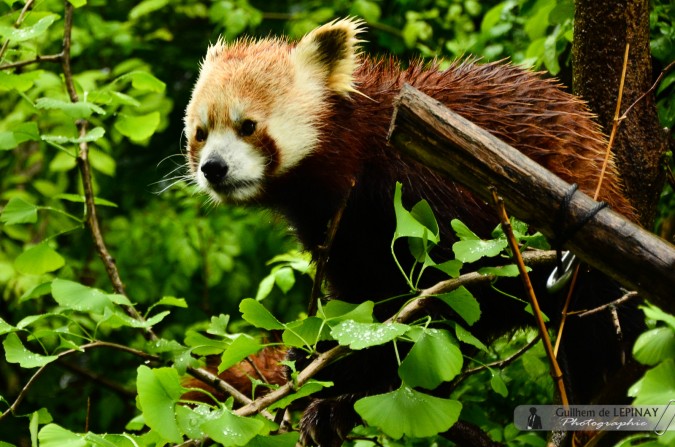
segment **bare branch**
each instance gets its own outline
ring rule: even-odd
[[[79,146],[77,161],[84,189],[86,214],[86,221],[92,235],[99,256],[103,262],[110,280],[116,293],[126,295],[125,288],[120,276],[114,259],[109,252],[103,238],[97,215],[89,155],[89,149],[87,141],[82,141]],[[74,9],[71,3],[65,0],[64,34],[62,56],[62,66],[66,86],[71,102],[80,102],[75,86],[71,66],[71,55],[70,51]],[[77,126],[80,137],[84,137],[87,132],[88,124],[87,120],[78,120]],[[132,306],[127,306],[126,310],[134,318],[140,321],[145,321],[142,315]],[[158,339],[150,327],[145,332],[150,339]]]
[[[567,315],[573,316],[584,317],[598,313],[603,311],[609,309],[613,308],[623,303],[635,298],[639,297],[638,292],[632,291],[627,293],[618,299],[595,308],[588,310],[579,311],[571,312]]]
[[[93,349],[97,348],[106,347],[121,351],[126,352],[139,357],[147,361],[160,361],[159,357],[142,351],[131,348],[127,346],[108,342],[97,341],[80,346],[76,349],[71,349],[57,354],[57,361],[75,353],[80,353],[89,349]],[[15,400],[12,404],[0,417],[0,421],[10,414],[13,414],[21,403],[35,382],[44,372],[50,363],[39,368],[28,381],[24,386]]]
[[[568,400],[563,380],[563,374],[558,364],[539,305],[526,268],[521,255],[518,243],[513,233],[507,213],[502,198],[498,196],[496,190],[492,189],[493,199],[497,207],[502,228],[507,237],[508,242],[519,270],[521,278],[525,287],[536,321],[539,333],[544,343],[544,347],[551,366],[551,372],[557,387],[560,397],[562,405],[567,406]]]
[[[325,275],[325,271],[331,247],[349,198],[351,191],[355,185],[356,180],[352,179],[350,191],[344,198],[340,206],[331,220],[328,226],[326,239],[323,245],[318,247],[319,249],[318,258],[316,262],[316,272],[311,292],[310,301],[308,308],[308,315],[313,316],[316,314],[318,301],[323,281]]]
[[[38,55],[34,59],[5,64],[0,66],[0,70],[4,70],[9,69],[18,68],[29,65],[44,62],[61,62],[63,57],[63,53],[56,54],[43,56]]]
[[[237,402],[243,405],[249,405],[253,402],[250,398],[216,375],[207,370],[203,369],[188,367],[187,372],[198,380],[210,385],[219,391],[234,398]],[[263,410],[262,414],[270,420],[274,420],[274,417],[269,413]]]
[[[496,361],[463,371],[455,380],[455,383],[458,383],[470,376],[491,368],[498,369],[503,369],[514,362],[538,343],[541,338],[538,334],[534,339],[529,342],[512,355],[504,359]]]

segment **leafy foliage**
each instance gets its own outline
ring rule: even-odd
[[[572,0],[356,0],[352,1],[172,0],[44,0],[40,2],[7,0],[0,2],[0,279],[0,333],[4,354],[0,362],[0,445],[152,446],[209,438],[222,445],[296,445],[297,432],[271,436],[278,426],[263,415],[239,414],[231,400],[184,405],[185,373],[205,365],[207,356],[217,356],[220,371],[277,342],[316,355],[321,342],[332,341],[355,350],[381,344],[399,353],[400,389],[360,400],[355,407],[368,423],[354,432],[389,445],[416,445],[415,437],[434,437],[461,417],[483,428],[493,439],[512,445],[543,445],[543,438],[515,431],[509,416],[517,401],[550,402],[551,386],[545,379],[547,368],[538,344],[505,369],[488,366],[517,352],[534,337],[526,331],[494,342],[489,349],[470,332],[482,313],[476,300],[463,288],[438,296],[458,314],[456,321],[377,322],[372,315],[376,303],[327,302],[313,318],[303,314],[315,269],[273,214],[233,208],[213,210],[203,198],[195,196],[185,176],[181,151],[181,118],[204,48],[218,36],[286,34],[294,38],[337,16],[363,16],[370,28],[365,51],[409,57],[458,57],[469,53],[487,60],[506,58],[568,78],[573,9]],[[436,264],[432,248],[440,242],[437,222],[425,201],[408,210],[401,205],[399,188],[394,206],[399,221],[393,242],[405,239],[416,262],[412,272],[404,272],[413,291],[428,267],[458,278],[465,264],[484,257],[508,256],[503,235],[497,229],[491,240],[481,240],[459,222],[452,222],[458,237],[454,260]],[[638,340],[634,351],[639,360],[653,367],[632,390],[637,403],[650,402],[657,390],[673,390],[673,323],[668,317],[649,307],[646,312],[654,326]],[[672,3],[658,0],[651,11],[652,51],[660,67],[673,60]],[[91,236],[89,200],[93,201],[105,241],[122,277],[125,290],[115,290]],[[669,73],[658,88],[659,113],[665,125],[673,125],[673,73]],[[332,384],[303,379],[299,387],[267,409],[275,411]],[[64,67],[63,41],[70,7],[73,17],[69,67]],[[522,244],[542,248],[545,241],[512,222]],[[455,379],[461,382],[447,399],[433,396],[427,392]],[[93,198],[82,182],[85,165],[92,170]],[[496,276],[513,274],[508,266],[481,272]],[[468,366],[487,365],[476,374],[464,375]],[[71,77],[77,102],[65,86]],[[293,381],[303,378],[291,363]],[[254,386],[275,391],[277,386],[261,383]]]

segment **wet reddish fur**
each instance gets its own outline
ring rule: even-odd
[[[366,96],[352,94],[350,99],[337,94],[326,98],[324,109],[315,111],[323,124],[320,144],[316,151],[282,176],[267,178],[259,203],[282,213],[291,223],[304,246],[317,256],[324,241],[327,224],[346,197],[348,202],[328,258],[327,275],[333,297],[355,303],[386,298],[408,292],[408,287],[389,253],[395,223],[392,202],[395,181],[403,182],[404,204],[408,207],[423,198],[428,200],[437,217],[445,243],[433,252],[437,263],[453,256],[450,247],[454,237],[449,225],[452,218],[459,218],[483,238],[498,224],[494,211],[462,186],[442,178],[426,167],[401,157],[386,141],[395,99],[404,83],[411,84],[524,153],[568,182],[578,184],[581,191],[593,196],[605,155],[606,141],[583,102],[562,90],[556,83],[510,65],[496,64],[455,63],[445,71],[415,61],[407,70],[399,70],[397,61],[364,59],[355,74],[356,88]],[[378,360],[378,350],[353,354],[354,363],[339,362],[332,366],[332,377],[339,379],[330,391],[336,395],[361,391],[383,392],[397,382],[396,367],[384,368],[387,359]],[[489,287],[473,291],[481,303],[483,314],[480,321],[470,329],[476,335],[486,340],[530,321],[519,302],[498,296]],[[633,211],[621,192],[621,184],[611,163],[607,170],[600,198],[617,211],[633,219]],[[332,423],[310,414],[305,417],[307,432]],[[376,366],[378,380],[374,381],[373,374],[353,366],[360,361]],[[375,308],[380,319],[388,317],[392,309]],[[540,287],[547,276],[545,272],[532,280]],[[419,287],[426,287],[440,278],[431,276]],[[273,369],[267,373],[276,375],[280,369],[273,363],[264,363]],[[405,259],[405,247],[398,252]],[[606,361],[596,356],[600,366]]]
[[[570,183],[577,183],[581,191],[593,195],[605,155],[606,141],[583,102],[562,90],[555,82],[510,65],[498,64],[455,63],[445,71],[416,61],[403,71],[394,60],[375,61],[366,59],[355,74],[357,89],[366,96],[351,95],[351,99],[336,95],[327,99],[325,109],[316,111],[323,125],[320,147],[296,167],[281,177],[269,177],[261,203],[269,207],[281,211],[290,221],[304,246],[316,254],[324,241],[327,224],[346,196],[350,199],[330,253],[327,273],[334,297],[353,302],[376,300],[405,293],[408,289],[390,255],[389,247],[394,228],[392,199],[395,181],[403,182],[404,200],[408,206],[423,198],[428,200],[437,216],[445,244],[434,252],[440,259],[453,257],[449,247],[454,236],[449,227],[450,220],[457,217],[484,238],[498,224],[493,210],[460,185],[443,179],[428,168],[403,158],[386,141],[395,99],[404,83],[410,83],[532,158]],[[490,300],[490,309],[474,328],[479,335],[500,334],[526,319],[519,304],[512,300]],[[608,202],[613,209],[632,218],[633,211],[621,192],[620,181],[611,163],[606,173],[600,198]],[[428,284],[439,278],[430,277]],[[353,180],[357,184],[350,193]]]
[[[248,397],[253,398],[252,385],[251,379],[259,380],[270,384],[281,385],[287,382],[285,371],[279,362],[285,359],[286,353],[285,349],[265,348],[257,354],[250,356],[245,360],[230,368],[219,375],[220,379],[226,382]],[[185,388],[195,388],[206,390],[212,394],[220,401],[226,400],[226,396],[202,381],[194,378],[189,378],[182,383]],[[210,400],[207,394],[194,390],[186,393],[182,398],[190,401],[201,402],[209,402]],[[206,369],[216,375],[220,358],[216,356],[207,357]],[[255,398],[266,395],[270,390],[264,386],[257,386]]]

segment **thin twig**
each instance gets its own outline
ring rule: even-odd
[[[571,316],[584,317],[598,313],[610,308],[615,307],[623,303],[640,296],[637,291],[632,291],[625,294],[621,297],[613,301],[589,310],[583,310],[571,312],[567,315]]]
[[[186,371],[191,375],[201,381],[212,386],[223,393],[231,396],[239,403],[243,405],[251,405],[253,402],[250,398],[216,375],[204,369],[200,369],[191,367],[188,367]],[[266,411],[260,411],[264,416],[273,421],[275,417]]]
[[[271,405],[300,387],[304,384],[326,366],[349,352],[349,348],[345,346],[337,346],[321,354],[298,374],[297,380],[289,382],[272,392],[235,411],[238,416],[249,416],[257,413]]]
[[[56,54],[43,56],[38,55],[34,59],[5,64],[0,66],[0,70],[4,70],[9,69],[18,68],[29,65],[44,62],[61,62],[63,57],[63,53]]]
[[[312,287],[308,309],[308,316],[314,316],[317,312],[319,296],[320,295],[327,264],[331,248],[349,198],[355,185],[356,181],[352,179],[350,188],[332,219],[329,223],[324,244],[318,247],[318,257],[316,263],[316,273]]]
[[[472,286],[472,285],[489,283],[495,280],[497,277],[491,274],[483,274],[476,272],[464,274],[459,277],[442,281],[426,289],[420,290],[419,297],[427,297],[449,292],[461,286]],[[523,252],[522,255],[525,265],[533,267],[538,266],[549,266],[555,264],[557,254],[555,250],[549,250],[545,251],[537,250]]]
[[[122,345],[108,342],[98,341],[79,346],[77,349],[71,349],[57,354],[57,361],[72,354],[82,352],[91,349],[106,347],[129,353],[142,358],[147,361],[160,361],[160,357]],[[14,413],[25,397],[35,382],[44,372],[51,363],[41,367],[35,372],[24,386],[15,400],[12,404],[0,417],[0,421],[8,415]]]
[[[304,369],[300,373],[295,383],[289,383],[237,410],[237,415],[246,416],[253,414],[270,405],[294,391],[326,366],[338,358],[350,352],[349,348],[344,346],[338,346],[321,354]],[[406,322],[424,308],[426,300],[432,296],[461,286],[494,280],[494,276],[475,273],[469,273],[454,279],[440,283],[433,287],[424,290],[414,299],[410,302],[395,316],[388,319],[383,324],[394,322]],[[543,263],[552,264],[555,259],[555,251],[540,252],[527,252],[525,255],[530,265]]]
[[[675,65],[675,60],[663,69],[655,81],[650,88],[646,91],[639,97],[630,105],[619,119],[621,121],[627,118],[628,115],[635,106],[640,102],[648,95],[652,93],[655,90],[665,74],[672,69]]]
[[[110,255],[103,237],[97,215],[90,162],[88,157],[89,153],[88,142],[82,141],[79,146],[77,161],[84,189],[86,214],[86,221],[91,233],[98,253],[104,265],[115,292],[122,295],[126,295],[125,288],[118,271],[114,258]],[[75,87],[71,66],[71,39],[74,7],[70,2],[65,0],[65,9],[62,66],[66,88],[71,102],[76,103],[80,101]],[[87,132],[88,124],[86,120],[81,119],[76,123],[80,137],[84,137]],[[127,312],[134,318],[140,321],[145,321],[142,315],[132,306],[126,306]],[[157,340],[156,334],[148,327],[146,333],[150,339]]]
[[[628,61],[629,56],[630,44],[626,44],[624,59],[617,100],[611,133],[607,146],[606,152],[597,186],[593,197],[594,201],[598,199],[601,190],[602,184],[610,156],[614,141],[620,121],[620,113],[624,87]]]
[[[567,291],[565,302],[563,308],[561,312],[561,320],[558,329],[556,333],[556,339],[554,349],[554,354],[557,358],[558,353],[561,343],[568,314],[568,310],[571,303],[576,284],[580,270],[580,264],[576,263],[570,282],[570,285]]]
[[[111,390],[116,393],[125,398],[134,399],[137,394],[135,390],[129,389],[101,374],[96,373],[73,363],[59,360],[58,365],[74,373],[100,385]]]
[[[513,233],[507,213],[504,206],[503,200],[493,188],[492,190],[493,200],[497,207],[498,212],[502,228],[507,237],[508,242],[510,247],[528,296],[540,335],[544,343],[544,347],[551,366],[551,372],[559,392],[562,405],[567,406],[568,400],[563,381],[563,375],[554,354],[550,339],[548,335],[548,331],[542,317],[542,313],[540,308],[519,248],[518,243]]]
[[[616,107],[611,131],[606,150],[600,174],[594,195],[592,200],[598,200],[609,161],[617,131],[622,119],[620,116],[621,105],[626,76],[630,50],[630,45],[628,42],[626,45],[620,81]],[[576,264],[561,315],[561,320],[557,332],[557,337],[555,345],[554,353],[557,357],[558,350],[563,336],[567,316],[567,312],[575,289],[578,276],[580,269],[580,264]]]
[[[529,350],[536,345],[537,342],[542,338],[538,335],[512,355],[504,359],[481,365],[464,371],[455,379],[455,383],[458,383],[470,376],[491,368],[502,369],[514,362]]]

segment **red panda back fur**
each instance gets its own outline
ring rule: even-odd
[[[244,40],[229,45],[219,42],[210,49],[186,113],[187,160],[198,185],[218,200],[263,205],[281,213],[291,224],[305,248],[317,256],[326,238],[327,224],[344,201],[348,202],[328,256],[327,275],[332,297],[351,302],[375,301],[409,292],[389,250],[395,225],[392,200],[396,180],[403,183],[404,203],[408,206],[423,198],[429,202],[439,222],[443,244],[434,251],[439,261],[453,257],[451,246],[454,236],[449,224],[454,217],[461,220],[479,235],[487,238],[497,223],[494,211],[461,185],[443,178],[429,168],[401,156],[386,140],[393,109],[393,100],[407,82],[498,137],[591,196],[596,189],[606,149],[606,140],[583,101],[565,92],[556,82],[508,64],[457,62],[440,71],[438,63],[413,62],[405,69],[394,59],[373,60],[356,52],[361,23],[348,19],[325,24],[295,44],[282,39]],[[353,354],[350,362],[337,362],[331,370],[334,394],[383,392],[397,381],[396,361],[376,349]],[[615,368],[618,348],[612,345],[613,326],[603,320],[588,320],[579,326],[584,335],[570,341],[581,358],[570,366],[600,369],[593,380],[579,383],[583,400],[598,384],[606,370]],[[484,312],[471,332],[488,340],[530,320],[518,301],[502,298],[487,287],[473,290]],[[349,416],[343,426],[335,422],[344,402],[352,401],[339,397],[322,409],[321,400],[312,404],[302,423],[304,441],[335,446],[354,422]],[[631,219],[634,212],[621,191],[621,182],[610,157],[599,199]],[[616,296],[591,293],[592,299],[608,301]],[[546,274],[535,274],[534,283],[542,287]],[[391,310],[378,308],[378,318],[386,318]],[[396,251],[400,259],[405,259],[406,246]],[[593,307],[591,301],[584,301],[583,307]],[[439,278],[429,277],[425,286]]]

